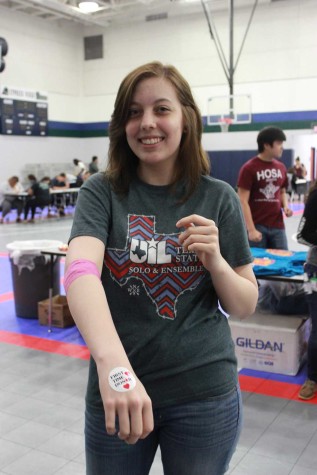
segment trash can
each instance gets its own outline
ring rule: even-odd
[[[33,240],[31,241],[14,241],[6,246],[9,251],[9,256],[11,267],[16,316],[20,317],[29,318],[38,318],[38,302],[48,298],[51,280],[51,257],[40,253],[44,250],[57,250],[63,243],[59,241],[51,240]],[[53,295],[60,294],[60,256],[55,256],[53,264]]]

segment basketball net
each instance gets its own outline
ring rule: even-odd
[[[221,117],[218,122],[221,129],[221,132],[228,132],[229,128],[229,127],[233,122],[234,121],[230,118],[226,117]]]

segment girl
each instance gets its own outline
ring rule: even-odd
[[[241,402],[234,349],[227,318],[221,310],[243,317],[253,313],[257,300],[257,285],[251,266],[251,257],[238,198],[230,186],[209,176],[209,161],[201,146],[202,120],[188,84],[174,67],[154,62],[139,67],[126,76],[119,88],[109,131],[110,142],[108,167],[105,174],[95,174],[83,185],[77,203],[67,258],[65,281],[70,309],[91,353],[88,387],[86,398],[86,453],[87,475],[145,475],[149,473],[158,445],[161,449],[164,475],[220,475],[225,472],[238,440],[241,424]]]

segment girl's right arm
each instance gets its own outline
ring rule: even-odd
[[[72,281],[67,291],[67,297],[71,313],[81,334],[84,339],[97,366],[101,396],[104,404],[106,429],[109,434],[116,434],[115,419],[118,415],[119,427],[118,436],[130,444],[136,443],[138,439],[145,438],[153,429],[153,417],[151,401],[142,384],[135,375],[114,325],[104,290],[101,281],[95,274],[84,274]],[[101,275],[105,246],[98,238],[83,236],[71,239],[66,258],[66,270],[74,260],[86,259],[95,264]],[[118,392],[111,387],[108,381],[109,373],[117,367],[124,367],[134,375],[137,385],[131,390],[124,392]]]

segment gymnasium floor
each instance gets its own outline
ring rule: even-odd
[[[61,330],[54,328],[52,333],[47,332],[47,327],[38,325],[37,320],[17,318],[15,314],[10,267],[5,245],[15,240],[56,239],[67,242],[72,219],[70,214],[64,218],[38,220],[35,224],[5,224],[0,227],[0,417],[0,474],[21,475],[84,475],[83,428],[83,412],[88,360],[88,353],[83,341],[76,328]],[[298,388],[305,379],[305,367],[294,377],[240,370],[240,383],[243,391],[244,411],[244,428],[228,473],[232,475],[317,475],[317,397],[309,402],[302,402],[297,399]],[[295,216],[286,220],[289,248],[296,251],[305,249],[292,240],[301,214],[302,205],[294,204]],[[158,452],[150,475],[163,475]]]

